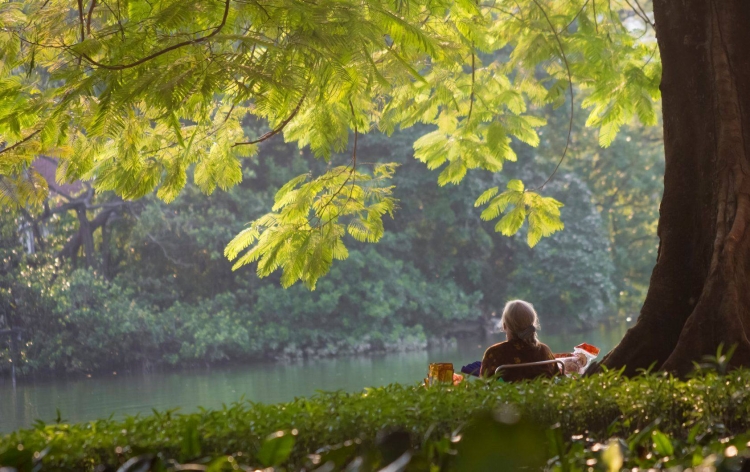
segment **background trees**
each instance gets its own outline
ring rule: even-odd
[[[656,125],[662,58],[670,63],[674,74],[660,84],[675,100],[664,122],[675,149],[692,157],[666,169],[670,210],[661,231],[671,235],[691,234],[661,250],[645,320],[607,362],[611,366],[646,367],[654,358],[665,363],[675,347],[681,347],[668,367],[686,371],[694,354],[712,352],[720,342],[739,343],[742,363],[750,359],[744,296],[745,264],[732,260],[745,232],[744,162],[746,158],[742,84],[747,78],[740,52],[747,41],[740,25],[747,15],[746,7],[734,1],[720,7],[696,1],[696,10],[707,15],[671,15],[667,4],[655,3],[664,25],[655,44],[656,24],[647,4],[611,2],[597,10],[596,2],[395,2],[337,3],[277,2],[266,5],[230,1],[195,4],[186,1],[132,2],[112,8],[30,0],[2,6],[1,161],[3,199],[21,204],[38,202],[47,187],[29,165],[39,153],[59,158],[61,180],[87,179],[98,191],[112,191],[128,201],[155,192],[163,201],[173,201],[192,175],[194,184],[206,193],[236,185],[244,178],[239,159],[256,155],[260,144],[281,134],[327,164],[295,176],[276,192],[273,207],[237,236],[224,252],[240,266],[253,263],[261,277],[280,272],[283,287],[302,281],[310,288],[358,243],[380,241],[396,202],[390,182],[394,165],[361,161],[360,136],[375,129],[390,134],[424,125],[429,127],[414,143],[414,156],[437,173],[438,185],[456,184],[480,171],[498,172],[522,155],[523,144],[539,146],[543,107],[571,104],[570,127],[574,127],[576,102],[589,110],[585,125],[597,129],[599,145],[610,146],[623,126],[636,119],[645,125]],[[526,168],[526,186],[518,179],[491,182],[475,195],[486,219],[497,221],[494,230],[510,236],[526,225],[529,246],[563,228],[552,179],[566,158],[573,135],[567,135],[558,161],[542,174]],[[607,209],[614,234],[623,235],[620,218],[633,218],[637,206],[652,199],[653,182],[644,181],[646,200],[619,200],[616,181],[607,182],[610,198],[596,202]],[[712,97],[690,108],[682,102],[688,84],[696,95]],[[714,126],[684,121],[683,117],[716,114]],[[262,135],[247,125],[256,118],[270,125]],[[703,40],[677,45],[693,27]],[[690,318],[691,338],[677,346],[684,325]],[[348,157],[331,167],[328,163],[346,149]],[[700,317],[692,317],[693,304],[702,299]],[[708,328],[715,329],[709,339],[693,339]],[[717,303],[721,308],[718,318],[707,315]],[[621,169],[612,168],[614,178],[625,176]],[[699,157],[694,149],[715,149]],[[665,335],[669,342],[652,349]],[[692,201],[692,213],[681,212]]]
[[[462,186],[443,189],[435,184],[435,175],[412,158],[411,144],[420,129],[388,137],[375,133],[360,137],[359,152],[362,159],[401,162],[394,179],[399,218],[385,220],[385,236],[378,245],[358,244],[350,247],[350,258],[335,265],[313,292],[299,285],[283,290],[276,277],[259,279],[244,269],[234,272],[222,253],[225,245],[247,222],[266,212],[279,185],[309,168],[324,170],[326,164],[278,139],[266,142],[258,159],[244,162],[244,182],[228,191],[206,196],[192,183],[169,205],[151,196],[129,204],[109,220],[106,239],[100,228],[92,233],[94,260],[86,269],[83,245],[77,248],[78,260],[57,257],[80,232],[79,214],[71,207],[42,220],[45,209],[31,210],[29,217],[39,220],[45,249],[27,255],[19,238],[27,236],[25,214],[7,208],[3,213],[3,259],[2,279],[4,323],[26,328],[22,361],[27,371],[85,371],[165,364],[188,364],[257,358],[344,354],[374,350],[421,349],[430,340],[454,336],[476,336],[508,297],[530,297],[544,315],[545,330],[577,330],[631,315],[652,264],[647,249],[654,250],[654,240],[639,239],[654,223],[660,173],[660,154],[650,131],[632,127],[603,152],[595,144],[574,151],[549,189],[553,196],[567,199],[562,212],[569,230],[528,249],[523,233],[509,239],[493,231],[493,222],[482,222],[473,201],[477,192],[491,185],[504,185],[509,178],[533,178],[555,163],[549,156],[566,133],[544,133],[539,148],[520,147],[518,165],[508,169],[508,175],[469,175]],[[630,170],[617,189],[601,180],[602,165],[616,165]],[[110,192],[92,197],[88,218],[95,219],[109,201],[120,202]],[[60,209],[68,200],[52,194],[47,206]],[[562,110],[549,110],[550,123],[566,119]],[[622,228],[608,222],[611,218],[630,222]],[[583,139],[584,128],[574,128],[575,140]],[[347,160],[348,154],[339,154],[334,159]]]

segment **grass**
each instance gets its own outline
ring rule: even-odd
[[[211,471],[273,467],[277,470],[377,470],[394,461],[408,462],[403,470],[507,470],[521,468],[556,470],[602,470],[705,467],[721,470],[750,470],[748,445],[750,425],[750,370],[737,370],[724,375],[709,371],[684,382],[666,375],[648,374],[628,379],[614,372],[578,379],[537,380],[513,385],[475,380],[455,386],[392,385],[356,393],[332,392],[274,405],[241,402],[221,409],[188,414],[169,411],[117,420],[102,420],[77,424],[37,424],[33,429],[17,431],[0,439],[0,464],[23,470],[62,470],[109,471],[184,470],[184,463],[193,469]]]

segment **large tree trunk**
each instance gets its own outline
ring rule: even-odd
[[[654,0],[655,23],[663,67],[662,86],[666,170],[658,231],[660,246],[648,293],[638,321],[614,350],[605,357],[603,364],[612,368],[626,367],[627,375],[652,366],[684,375],[702,355],[714,354],[720,344],[738,346],[731,363],[750,366],[750,212],[750,0]]]

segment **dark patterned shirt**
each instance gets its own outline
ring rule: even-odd
[[[492,346],[487,349],[482,360],[481,373],[483,377],[490,377],[494,374],[497,367],[501,365],[527,363],[554,359],[554,355],[546,344],[540,343],[534,346],[522,341],[514,340],[499,343]],[[500,374],[504,381],[511,382],[543,376],[551,377],[557,373],[558,369],[555,364],[509,369]]]

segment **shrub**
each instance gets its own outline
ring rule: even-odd
[[[113,470],[128,461],[148,461],[176,469],[178,463],[192,461],[200,471],[213,460],[217,471],[224,466],[280,466],[294,470],[332,462],[324,470],[375,470],[394,460],[409,461],[409,470],[501,470],[500,463],[491,462],[496,468],[472,459],[493,456],[508,467],[523,465],[559,470],[581,470],[585,464],[599,470],[612,470],[613,465],[648,468],[688,467],[721,465],[726,470],[739,469],[749,438],[745,433],[750,427],[750,370],[737,370],[724,377],[711,372],[687,381],[653,374],[626,380],[614,372],[580,379],[540,380],[515,384],[473,381],[454,386],[392,385],[356,393],[332,392],[275,405],[241,402],[219,410],[185,414],[169,411],[117,420],[108,419],[79,424],[38,424],[34,429],[18,431],[0,439],[0,463],[25,460],[30,465],[35,459],[40,470]]]

